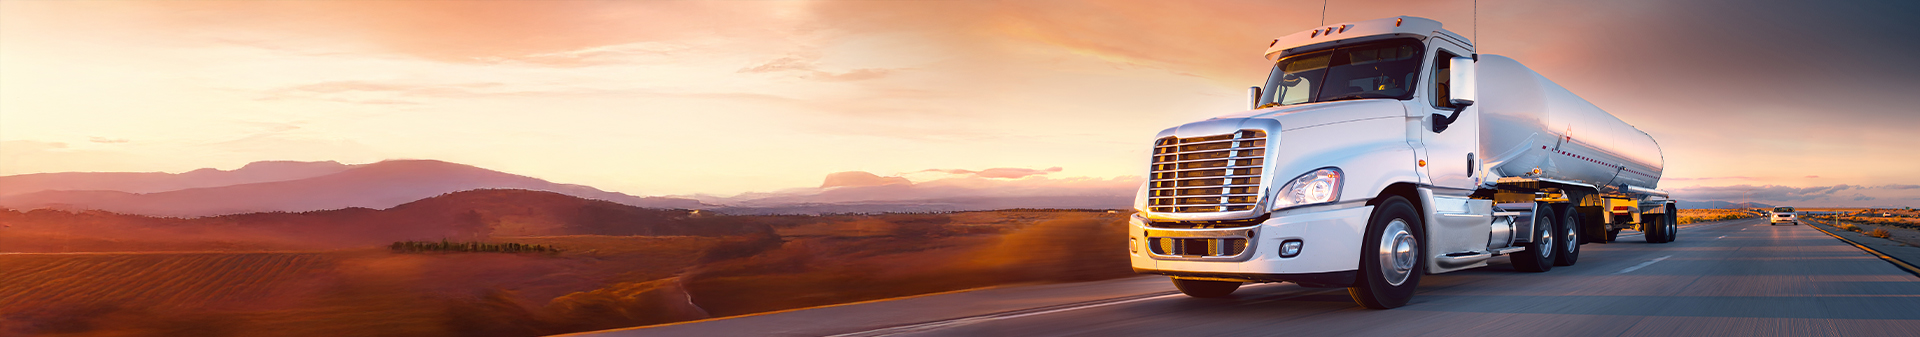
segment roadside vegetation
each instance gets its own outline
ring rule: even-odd
[[[1751,210],[1741,209],[1680,209],[1677,223],[1681,225],[1702,222],[1719,221],[1741,219],[1763,216]]]
[[[494,243],[473,241],[465,242],[451,242],[444,239],[438,242],[418,241],[406,241],[396,242],[390,245],[390,249],[395,252],[402,253],[449,252],[510,253],[532,253],[555,254],[560,253],[560,249],[551,246],[515,243]]]
[[[1812,218],[1826,225],[1837,229],[1855,232],[1866,236],[1885,239],[1911,246],[1920,246],[1920,212],[1910,209],[1814,209],[1808,211],[1826,213],[1813,215]]]

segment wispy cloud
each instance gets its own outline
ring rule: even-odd
[[[991,168],[977,171],[962,169],[928,169],[919,172],[938,172],[959,175],[965,175],[986,178],[1017,179],[1030,176],[1045,175],[1050,173],[1059,172],[1064,169],[1060,167],[1053,167],[1045,169],[1015,168]]]
[[[1675,177],[1663,177],[1662,180],[1671,181],[1695,181],[1718,180],[1738,180],[1753,181],[1760,180],[1760,178],[1743,176],[1729,176],[1725,177],[1705,177],[1697,178]]]
[[[901,70],[896,68],[861,68],[838,72],[822,70],[817,61],[797,56],[785,56],[759,64],[741,68],[736,72],[749,74],[764,73],[798,72],[804,78],[825,81],[853,81],[878,79]]]
[[[1774,185],[1765,185],[1701,186],[1676,188],[1671,191],[1676,197],[1686,200],[1754,200],[1777,201],[1806,201],[1834,197],[1835,192],[1865,188],[1864,186],[1843,184],[1827,186],[1797,187]]]
[[[1800,187],[1777,185],[1743,185],[1726,186],[1698,186],[1674,188],[1670,190],[1676,197],[1684,200],[1707,201],[1719,200],[1723,201],[1744,200],[1775,202],[1836,201],[1866,201],[1887,199],[1902,200],[1903,195],[1895,191],[1920,189],[1920,185],[1900,184],[1893,184],[1870,186],[1842,184],[1833,185]],[[1853,193],[1841,194],[1846,191],[1853,191]]]

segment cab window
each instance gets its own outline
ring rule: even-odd
[[[1459,56],[1444,50],[1440,50],[1436,53],[1433,65],[1434,69],[1430,76],[1433,84],[1431,86],[1434,90],[1433,100],[1431,102],[1433,107],[1445,109],[1455,109],[1459,108],[1450,102],[1450,69],[1451,59]]]

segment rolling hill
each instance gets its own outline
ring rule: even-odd
[[[478,189],[518,189],[555,192],[582,198],[601,200],[639,207],[692,209],[709,207],[695,200],[657,197],[638,197],[579,185],[559,184],[539,179],[435,160],[391,160],[369,164],[348,166],[336,172],[314,175],[328,170],[329,165],[318,163],[279,171],[239,169],[225,175],[184,173],[166,179],[137,172],[127,176],[114,176],[121,173],[65,173],[40,175],[38,180],[19,178],[33,175],[10,176],[8,183],[27,186],[98,187],[124,188],[129,190],[47,190],[0,197],[0,207],[27,209],[101,210],[118,213],[159,216],[194,217],[261,212],[299,212],[356,207],[382,209],[446,193]],[[305,176],[313,176],[296,179],[183,189],[145,193],[139,191],[170,186],[204,185],[222,181],[229,182]],[[120,183],[86,183],[70,182],[76,177],[136,177],[120,179]]]
[[[500,189],[462,191],[428,198],[385,209],[349,208],[323,211],[250,213],[190,218],[159,217],[91,211],[34,210],[30,211],[0,210],[0,223],[9,227],[3,234],[7,251],[88,251],[88,246],[121,247],[112,251],[139,250],[197,250],[320,249],[384,244],[405,240],[482,240],[496,235],[525,236],[585,235],[718,236],[768,232],[766,225],[750,221],[723,221],[718,218],[698,216],[698,211],[644,208],[604,201],[584,199],[554,192]]]
[[[234,170],[224,170],[205,168],[177,174],[158,172],[70,172],[25,174],[0,177],[0,197],[47,191],[117,191],[131,193],[151,193],[177,190],[303,179],[341,172],[356,167],[332,161],[314,162],[280,161],[258,161]]]

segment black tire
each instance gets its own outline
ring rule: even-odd
[[[1664,233],[1666,238],[1665,242],[1676,242],[1678,237],[1677,219],[1678,215],[1676,207],[1672,204],[1669,204],[1665,206],[1666,211],[1674,216],[1669,216],[1663,219],[1666,226]]]
[[[1405,198],[1393,195],[1375,208],[1369,222],[1362,246],[1359,277],[1354,286],[1348,288],[1350,295],[1356,303],[1370,309],[1388,309],[1403,306],[1410,300],[1425,270],[1426,258],[1422,243],[1423,233],[1419,214]]]
[[[1607,231],[1607,242],[1613,242],[1617,241],[1617,237],[1622,230],[1620,229],[1611,229]]]
[[[1563,207],[1564,213],[1558,217],[1559,234],[1560,244],[1559,249],[1552,257],[1554,266],[1573,266],[1577,261],[1579,256],[1581,243],[1581,235],[1580,217],[1575,207]]]
[[[1552,250],[1554,247],[1557,235],[1552,234],[1557,231],[1551,219],[1554,219],[1552,211],[1546,204],[1536,205],[1532,233],[1535,240],[1524,245],[1525,250],[1510,255],[1510,259],[1515,269],[1524,272],[1545,272],[1551,270],[1553,266]]]
[[[1657,217],[1641,225],[1644,239],[1649,243],[1664,243],[1668,242],[1668,238],[1666,231],[1668,219],[1672,218],[1671,214],[1662,214]]]
[[[1243,284],[1239,282],[1199,280],[1192,280],[1172,279],[1173,283],[1178,290],[1191,297],[1200,298],[1218,298],[1225,297],[1229,295]]]

